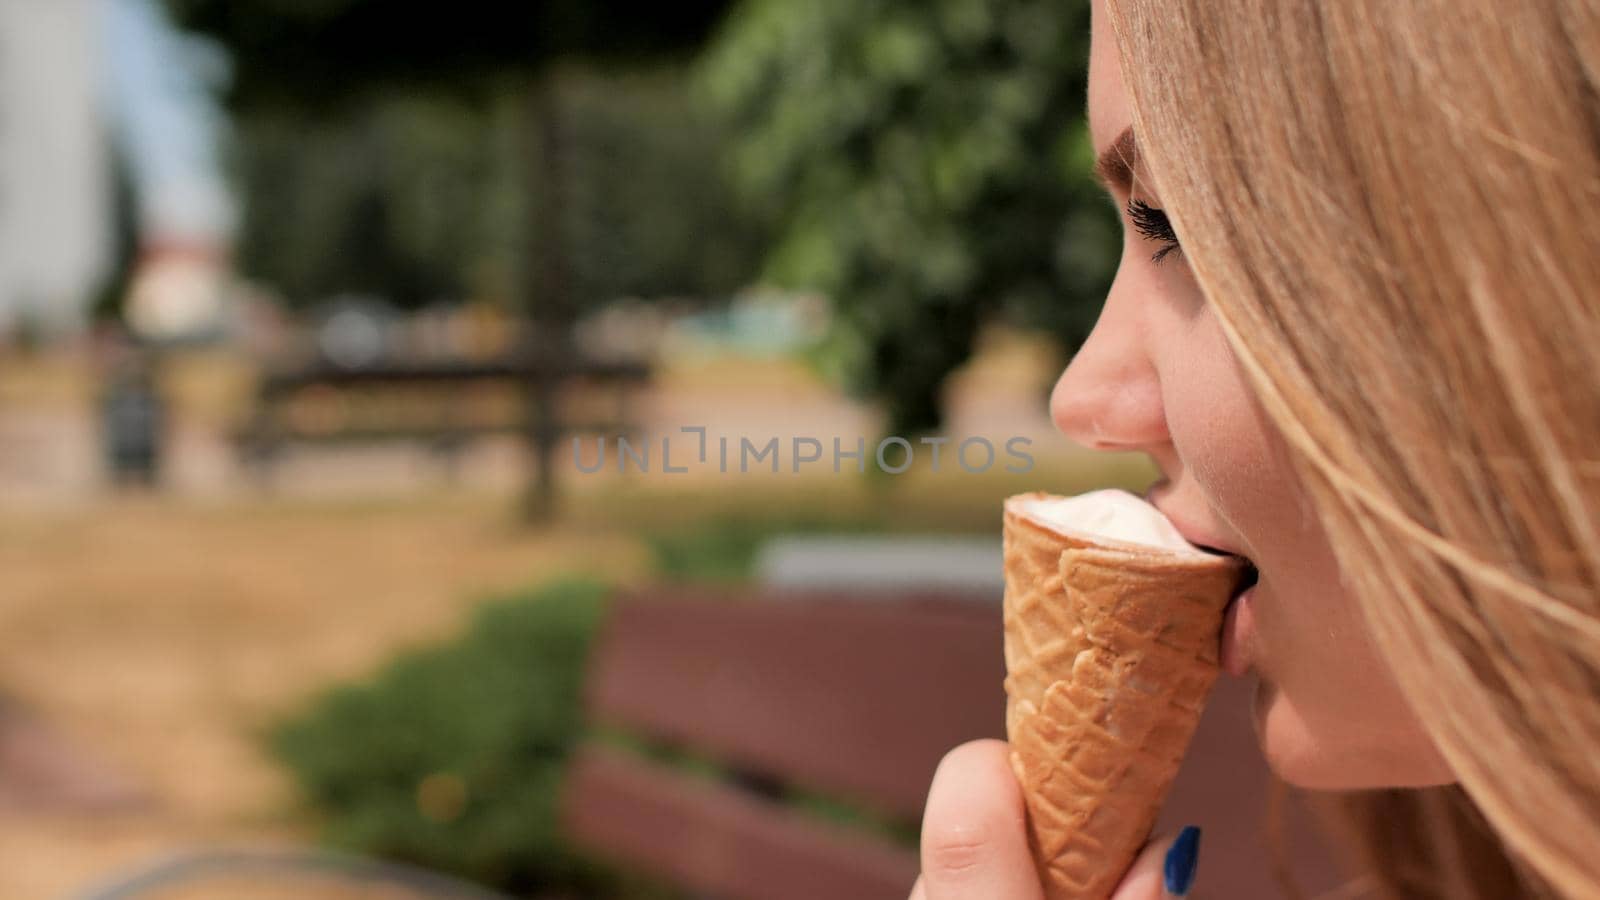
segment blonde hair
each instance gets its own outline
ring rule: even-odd
[[[1191,267],[1266,413],[1281,432],[1384,658],[1460,784],[1426,791],[1378,791],[1340,798],[1363,833],[1374,875],[1390,897],[1600,896],[1600,385],[1600,10],[1586,0],[1338,0],[1108,0],[1142,156]]]

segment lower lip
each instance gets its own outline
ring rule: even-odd
[[[1252,586],[1230,603],[1225,613],[1220,644],[1220,664],[1223,670],[1235,677],[1245,677],[1253,664],[1249,656],[1249,648],[1254,635],[1253,610],[1250,604],[1257,586]]]

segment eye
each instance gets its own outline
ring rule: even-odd
[[[1142,200],[1131,199],[1127,207],[1127,215],[1137,231],[1146,239],[1160,243],[1161,247],[1151,258],[1153,263],[1159,264],[1169,253],[1179,249],[1177,237],[1168,218],[1163,210],[1150,206]]]

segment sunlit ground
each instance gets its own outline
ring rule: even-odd
[[[563,513],[552,523],[530,526],[519,520],[516,491],[527,466],[517,452],[490,457],[451,484],[413,461],[373,475],[365,463],[308,455],[272,495],[227,482],[225,465],[171,494],[109,495],[88,476],[59,472],[60,503],[37,489],[0,500],[0,693],[44,722],[127,795],[121,809],[66,804],[0,809],[0,898],[59,897],[167,853],[216,842],[306,841],[315,831],[298,810],[286,778],[262,752],[259,731],[321,686],[368,673],[400,648],[447,638],[477,602],[558,574],[585,573],[622,585],[643,583],[655,575],[647,534],[725,518],[865,522],[896,530],[998,533],[998,498],[1035,487],[1067,493],[1105,484],[1139,485],[1151,475],[1141,460],[1075,451],[1059,440],[1035,447],[1039,466],[1026,475],[972,475],[956,467],[871,479],[834,475],[820,467],[810,474],[564,475]],[[705,421],[728,432],[873,435],[874,416],[823,387],[790,362],[722,360],[664,371],[646,417],[647,430]],[[1025,353],[1000,350],[979,361],[952,388],[952,434],[1000,434],[1013,427],[1048,439],[1048,422],[1037,407],[1039,370]],[[82,440],[85,399],[93,394],[80,372],[53,364],[0,378],[0,422],[55,417]],[[196,442],[227,421],[241,393],[233,380],[191,376],[184,426]],[[62,449],[94,461],[93,448]]]

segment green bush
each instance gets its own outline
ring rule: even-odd
[[[482,607],[464,637],[449,644],[404,654],[366,683],[332,689],[270,734],[270,747],[289,768],[325,824],[325,839],[341,849],[410,862],[462,875],[507,891],[576,890],[589,897],[610,893],[610,876],[570,851],[557,830],[556,804],[565,760],[582,727],[580,688],[587,649],[604,608],[606,588],[595,582],[565,579]]]

